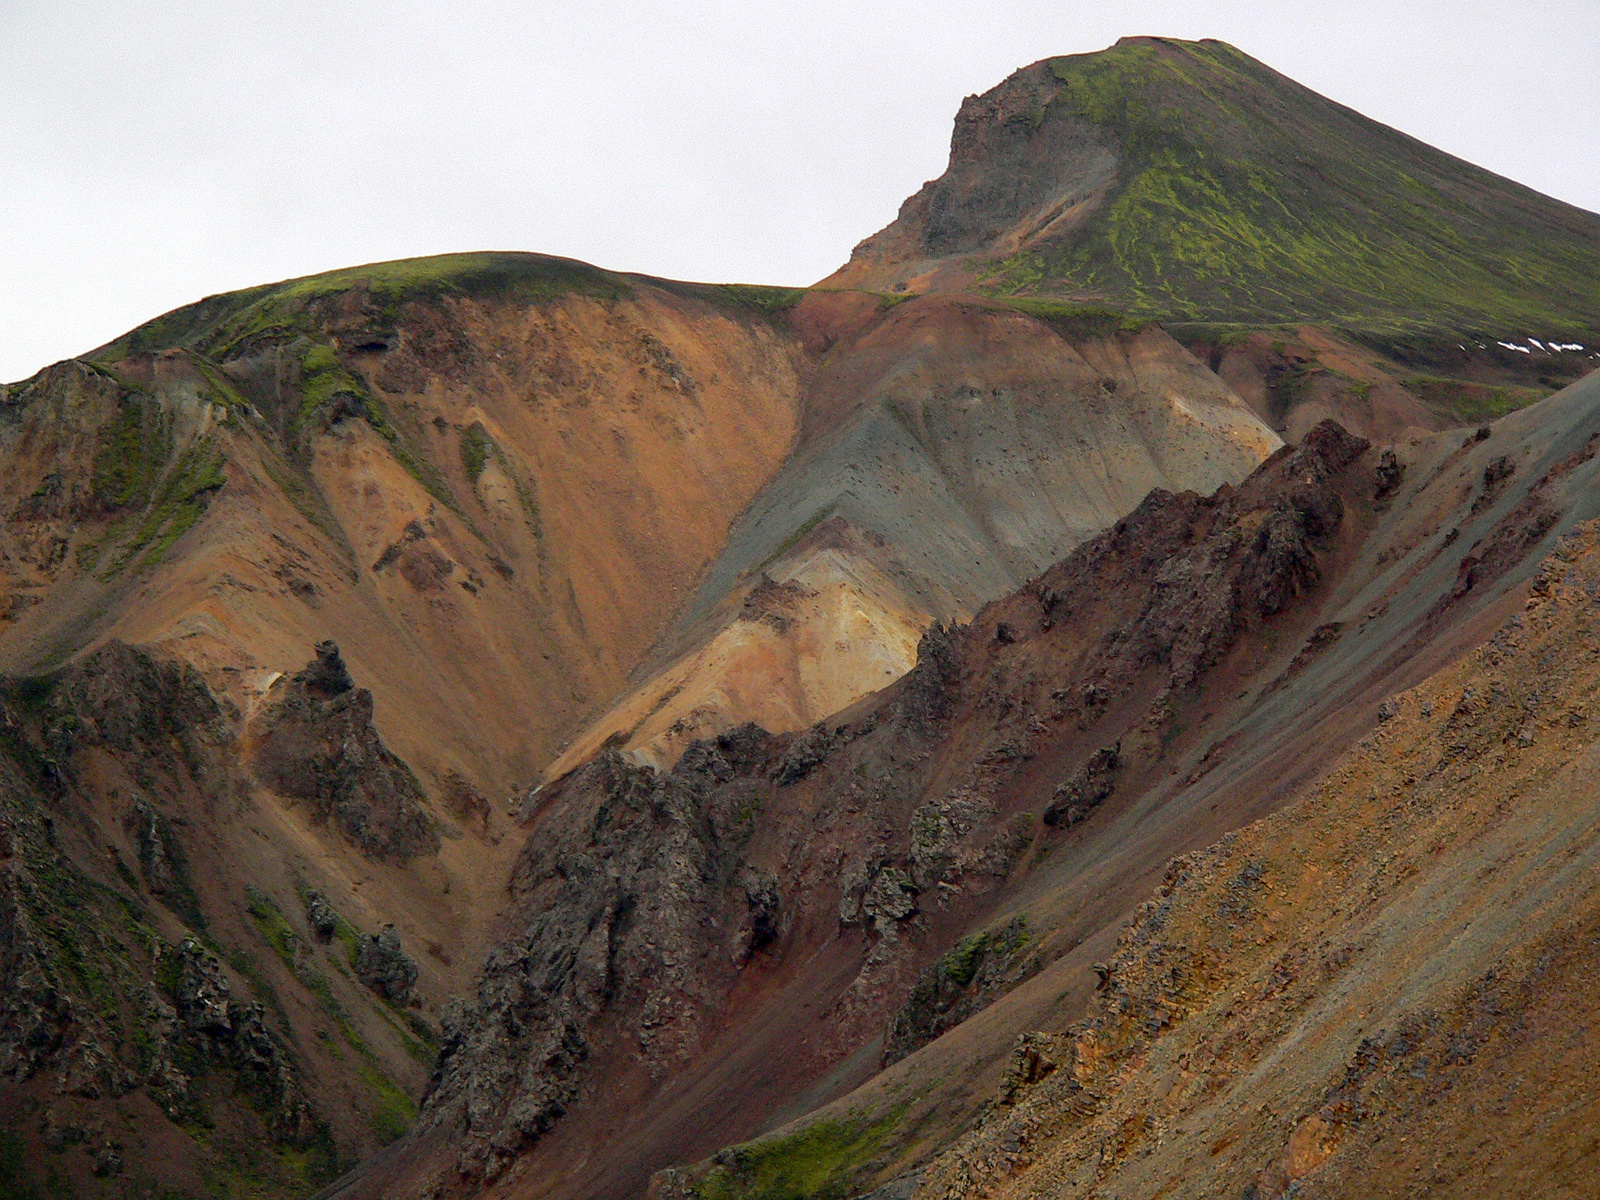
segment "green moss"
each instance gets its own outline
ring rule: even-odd
[[[292,467],[275,465],[270,459],[263,457],[262,466],[269,479],[276,485],[300,515],[337,545],[349,551],[348,543],[333,516],[312,484]]]
[[[1497,419],[1539,401],[1551,393],[1551,389],[1510,386],[1496,386],[1441,377],[1419,375],[1401,379],[1402,386],[1431,406],[1454,415],[1468,425]]]
[[[747,1142],[722,1153],[725,1164],[716,1166],[695,1185],[696,1200],[842,1200],[856,1193],[862,1166],[877,1155],[909,1106],[902,1104],[874,1120],[853,1113],[845,1118],[818,1120],[793,1134]]]
[[[879,302],[878,307],[880,312],[890,310],[907,301],[915,298],[915,294],[910,292],[886,292],[884,293],[875,293],[878,297]]]
[[[1119,333],[1136,333],[1148,323],[1119,310],[1098,305],[1045,298],[1013,297],[1006,300],[1007,306],[1044,321],[1071,335],[1101,338],[1109,337]]]
[[[415,1121],[419,1111],[414,1100],[380,1069],[368,1054],[364,1053],[357,1071],[371,1096],[371,1103],[366,1113],[369,1124],[380,1143],[385,1145],[404,1135]]]
[[[397,462],[439,502],[459,515],[464,515],[444,479],[429,461],[401,433],[382,402],[363,381],[347,369],[331,346],[317,343],[310,346],[301,358],[303,376],[300,402],[289,422],[289,434],[303,437],[322,431],[342,416],[359,416],[389,445],[390,452]]]
[[[770,316],[778,315],[794,307],[806,296],[808,289],[741,284],[727,284],[720,287],[722,293],[741,305],[754,308]]]
[[[486,429],[481,422],[474,422],[466,431],[461,440],[460,450],[463,467],[468,479],[475,489],[490,454],[496,448]]]
[[[1575,337],[1600,328],[1600,280],[1578,248],[1588,237],[1571,210],[1544,200],[1328,102],[1221,43],[1140,39],[1101,53],[1053,60],[1049,66],[1060,87],[1041,119],[1089,123],[1120,158],[1117,180],[1104,206],[1063,240],[1004,259],[986,285],[998,293],[1103,297],[1134,316],[1173,322],[1318,323],[1355,331],[1543,331]]]
[[[382,319],[392,322],[406,303],[449,298],[536,304],[574,294],[613,301],[632,295],[632,285],[625,278],[579,262],[531,254],[471,252],[366,265],[210,297],[144,324],[117,341],[107,350],[110,358],[176,347],[190,348],[218,361],[247,355],[265,347],[286,345],[303,336],[317,337],[325,328],[324,298],[350,292],[366,292],[378,306]]]
[[[142,509],[149,501],[172,452],[171,421],[155,401],[139,393],[125,392],[119,398],[118,412],[100,433],[99,443],[92,462],[91,484],[98,502],[111,509]]]
[[[188,448],[163,478],[155,495],[102,577],[109,580],[135,562],[142,568],[155,565],[179,538],[193,526],[208,507],[211,494],[225,486],[224,459],[214,440],[207,436]]]
[[[284,964],[293,973],[299,973],[299,939],[277,905],[266,895],[252,888],[248,890],[247,911],[258,933]]]

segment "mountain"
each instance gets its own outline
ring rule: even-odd
[[[1264,1196],[1576,1189],[1593,1173],[1587,1093],[1589,611],[1596,571],[1595,218],[1497,179],[1337,107],[1220,44],[1141,39],[1027,68],[961,110],[949,169],[821,285],[790,289],[661,281],[529,253],[478,253],[371,265],[200,300],[0,392],[0,1105],[1,1195],[655,1196],[657,1200],[1188,1192]]]
[[[1325,325],[1366,336],[1581,341],[1600,341],[1600,288],[1587,266],[1600,251],[1600,218],[1463,162],[1317,95],[1222,42],[1128,37],[1105,52],[1045,60],[1023,69],[986,94],[967,98],[957,119],[948,170],[907,201],[895,223],[862,243],[834,280],[858,286],[926,288],[960,276],[1003,294],[1094,300],[1178,326]]]
[[[573,738],[610,739],[603,715],[630,696],[629,678],[666,659],[678,689],[625,749],[669,763],[695,738],[757,716],[777,729],[799,729],[903,674],[928,623],[961,618],[1115,518],[1152,486],[1209,488],[1247,473],[1280,443],[1235,393],[1160,330],[1064,332],[1025,314],[930,302],[886,308],[877,295],[674,284],[532,255],[504,253],[384,264],[203,300],[15,386],[0,396],[3,704],[12,757],[6,781],[12,879],[4,1045],[7,1102],[32,1115],[18,1134],[28,1154],[65,1152],[63,1179],[93,1189],[94,1168],[172,1190],[246,1185],[294,1195],[390,1142],[412,1120],[451,995],[469,990],[495,932],[520,843],[517,800]],[[173,1133],[136,1143],[116,1132],[120,1120],[142,1127],[153,1103]]]

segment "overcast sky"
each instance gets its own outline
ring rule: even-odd
[[[613,268],[701,280],[807,284],[833,270],[857,241],[891,220],[901,200],[944,168],[952,117],[963,95],[987,89],[1017,67],[1045,56],[1101,49],[1124,33],[1223,38],[1324,94],[1454,153],[1590,210],[1600,210],[1600,3],[1258,3],[987,0],[817,3],[406,3],[202,3],[0,0],[0,379],[14,380],[108,340],[143,320],[206,294],[378,259],[471,249],[528,249],[570,255]]]

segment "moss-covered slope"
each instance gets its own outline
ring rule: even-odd
[[[1473,166],[1326,99],[1222,42],[1127,38],[1104,52],[1048,60],[1024,69],[984,96],[968,98],[957,121],[949,171],[908,202],[897,224],[858,247],[852,268],[890,259],[916,271],[953,253],[976,259],[975,279],[1000,293],[1093,297],[1172,324],[1316,323],[1379,336],[1423,332],[1590,340],[1600,325],[1600,218]]]

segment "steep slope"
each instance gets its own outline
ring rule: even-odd
[[[1023,69],[986,94],[967,99],[957,120],[948,171],[908,200],[896,222],[859,246],[838,281],[883,287],[958,266],[994,274],[995,283],[1039,294],[1095,297],[1165,321],[1320,324],[1365,331],[1465,333],[1595,342],[1600,331],[1600,290],[1585,265],[1600,255],[1600,218],[1467,164],[1323,98],[1221,42],[1130,37],[1104,52],[1046,60]]]
[[[1281,443],[1220,380],[1156,327],[1047,322],[1006,309],[929,297],[898,305],[830,345],[806,388],[803,440],[786,464],[741,516],[682,620],[654,657],[669,664],[634,688],[551,765],[546,777],[562,774],[608,742],[637,760],[669,765],[689,742],[750,719],[775,732],[802,728],[895,679],[911,666],[917,638],[934,621],[968,620],[984,602],[1006,593],[1132,508],[1153,487],[1208,491],[1244,476]],[[836,297],[811,296],[794,313],[795,324],[807,332],[834,315]]]
[[[1389,1187],[1404,1165],[1374,1135],[1422,1118],[1411,1093],[1368,1123],[1411,1051],[1352,1047],[1337,988],[1388,986],[1376,952],[1405,940],[1417,964],[1390,1010],[1409,1048],[1426,1034],[1486,1047],[1452,947],[1423,928],[1486,852],[1582,919],[1588,894],[1511,844],[1518,821],[1557,822],[1582,732],[1526,756],[1471,740],[1475,721],[1540,746],[1532,654],[1581,732],[1583,678],[1556,669],[1583,644],[1589,533],[1559,543],[1574,572],[1532,642],[1512,628],[1472,664],[1451,666],[1511,614],[1552,540],[1595,516],[1596,382],[1522,408],[1593,366],[1595,218],[1518,189],[1325,102],[1223,46],[1144,40],[1027,69],[962,110],[950,167],[826,287],[792,290],[670,283],[533,255],[476,254],[375,265],[206,299],[0,393],[0,1101],[0,1192],[302,1195],[364,1159],[340,1194],[760,1197],[1075,1187],[1086,1169],[1136,1190],[1193,1170],[1162,1148],[1204,1146],[1225,1188]],[[1548,1004],[1585,977],[1559,930],[1532,960],[1512,943],[1548,924],[1521,911],[1485,924],[1461,964],[1508,963],[1481,995],[1567,1037],[1578,1027]],[[1289,1065],[1274,1106],[1297,1129],[1239,1112],[1232,1059],[1180,1090],[1212,1035]],[[1416,770],[1436,740],[1522,807],[1451,809],[1457,776]],[[1414,882],[1350,864],[1399,828],[1440,851],[1403,862]],[[1379,831],[1366,782],[1399,771],[1425,799]],[[1290,914],[1246,934],[1294,869],[1297,842],[1319,847]],[[1359,751],[1309,802],[1280,813],[1352,745]],[[1419,699],[1474,689],[1442,724]],[[1286,1032],[1277,1001],[1326,1014]],[[1430,1128],[1463,1128],[1458,1090]],[[1168,868],[1269,813],[1273,822]],[[1578,1110],[1528,1108],[1551,1127]]]
[[[846,1195],[914,1167],[959,1134],[999,1085],[1017,1033],[1071,1023],[1094,994],[1092,963],[1111,960],[1118,932],[1173,858],[1286,803],[1370,728],[1383,698],[1447,665],[1521,606],[1518,593],[1559,531],[1595,516],[1593,448],[1600,435],[1600,388],[1588,383],[1477,436],[1418,439],[1396,460],[1330,426],[1211,499],[1155,493],[1133,514],[959,632],[929,634],[917,670],[884,694],[796,738],[743,729],[694,746],[665,777],[606,755],[528,799],[529,839],[512,886],[516,907],[474,1003],[455,1019],[421,1126],[405,1153],[370,1165],[345,1193],[399,1195],[465,1185],[502,1195],[641,1194],[649,1171],[706,1153],[733,1134],[815,1111],[795,1126],[654,1182],[658,1194],[711,1196]]]
[[[772,323],[759,290],[672,287],[535,256],[502,255],[391,264],[204,301],[146,326],[87,358],[57,365],[1,396],[0,667],[7,675],[7,818],[20,846],[5,859],[16,902],[7,915],[4,1105],[29,1116],[14,1132],[77,1188],[245,1186],[295,1194],[397,1136],[414,1114],[445,998],[469,985],[514,852],[503,805],[591,709],[614,692],[668,622],[741,508],[783,461],[799,423],[799,344]],[[261,1132],[235,1043],[188,1019],[183,981],[165,974],[191,940],[220,1024],[235,1033],[255,1002],[251,1044],[275,1046],[307,1115],[281,1144]],[[163,1132],[142,1132],[161,1087],[147,1050],[176,1009],[179,1071],[200,1083]],[[169,720],[160,684],[125,697],[138,736],[116,735],[106,765],[99,733],[126,677],[162,679],[176,670],[201,707]],[[119,1165],[96,1184],[78,1145],[109,1123]],[[83,1056],[119,1064],[106,1083],[48,1093]],[[14,1008],[21,981],[51,997],[39,1022]],[[173,760],[168,734],[211,747]],[[399,942],[361,943],[393,923]],[[122,1112],[142,1133],[118,1136]],[[337,915],[331,934],[314,912]]]
[[[1573,856],[1583,854],[1586,658],[1593,554],[1600,387],[1589,381],[1476,437],[1411,442],[1397,461],[1376,456],[1373,520],[1342,564],[1323,557],[1324,581],[1288,636],[1249,639],[1186,696],[1175,687],[1147,712],[1094,718],[1094,739],[1040,772],[1029,762],[992,793],[1001,812],[1020,802],[1070,825],[1073,833],[1010,877],[989,912],[939,940],[951,949],[923,972],[884,1031],[891,1047],[911,1029],[942,1036],[796,1124],[657,1181],[657,1194],[747,1198],[860,1190],[907,1171],[884,1196],[1077,1195],[1102,1186],[1124,1194],[1256,1194],[1365,1195],[1425,1178],[1458,1194],[1492,1195],[1508,1185],[1582,1195],[1600,1169],[1572,1122],[1584,1109],[1573,1083],[1592,1067],[1592,1052],[1568,1037],[1550,1097],[1505,1096],[1513,1123],[1486,1136],[1478,1129],[1483,1096],[1469,1085],[1450,1092],[1459,1067],[1485,1054],[1483,1079],[1533,1045],[1520,1030],[1499,1042],[1488,1014],[1523,1012],[1552,1032],[1583,1027],[1581,978],[1551,965],[1584,935],[1553,916],[1587,911],[1589,882]],[[983,705],[1000,728],[1029,729],[1054,719],[1012,681],[1053,683],[1065,662],[1045,648],[1032,672],[1005,659],[1050,637],[1030,634],[1041,604],[1032,588],[980,617],[976,631],[1000,633]],[[1309,792],[1313,798],[1241,834],[1218,835]],[[1570,851],[1527,850],[1534,828],[1570,841]],[[1174,653],[1215,620],[1170,627]],[[1484,892],[1484,881],[1502,870],[1513,895]],[[1049,693],[1070,706],[1084,674]],[[1019,954],[1007,932],[1021,921],[1030,935]],[[1092,674],[1078,705],[1101,703]],[[965,748],[977,762],[995,734]],[[952,1152],[919,1168],[954,1137]],[[1073,593],[1050,589],[1076,613]],[[1323,1188],[1311,1171],[1331,1162]]]
[[[1600,902],[1596,887],[1594,597],[1600,588],[1597,524],[1590,521],[1556,544],[1522,611],[1468,658],[1386,703],[1383,725],[1288,809],[1205,851],[1172,860],[1164,884],[1123,932],[1086,1018],[1056,1033],[1033,1035],[994,1117],[926,1172],[915,1196],[1078,1196],[1109,1188],[1131,1195],[1363,1196],[1425,1192],[1428,1196],[1591,1195],[1600,1169],[1592,1133],[1594,950]]]

